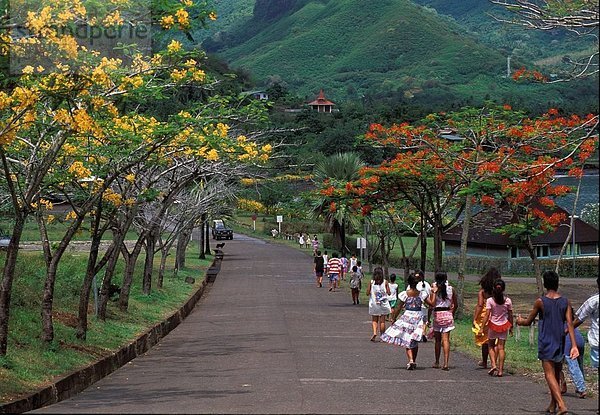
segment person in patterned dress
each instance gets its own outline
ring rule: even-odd
[[[411,273],[407,280],[408,289],[399,293],[397,306],[399,310],[404,308],[404,312],[380,337],[382,341],[405,348],[408,361],[407,366],[408,371],[416,369],[416,360],[418,352],[418,342],[422,340],[424,323],[422,318],[421,309],[427,294],[417,289],[417,283],[419,282],[414,273]]]

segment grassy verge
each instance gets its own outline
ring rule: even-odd
[[[171,274],[166,274],[162,289],[157,289],[155,280],[152,293],[146,296],[141,293],[141,281],[142,261],[138,266],[139,273],[135,277],[127,313],[120,312],[115,301],[109,302],[107,319],[104,323],[93,316],[93,297],[90,306],[89,329],[86,341],[77,340],[75,333],[78,297],[87,257],[85,253],[65,255],[60,267],[55,290],[54,315],[55,340],[48,345],[40,340],[41,326],[40,307],[45,268],[40,252],[22,252],[19,259],[17,275],[14,282],[9,331],[8,355],[0,359],[0,402],[6,402],[32,392],[50,382],[54,377],[63,375],[89,364],[127,344],[149,328],[171,314],[189,298],[202,282],[205,270],[213,259],[199,260],[193,253],[198,251],[191,245],[186,260],[186,269],[180,270],[176,278]],[[188,275],[197,279],[193,286],[183,281]],[[172,260],[166,269],[172,269]],[[115,283],[120,286],[118,278]]]

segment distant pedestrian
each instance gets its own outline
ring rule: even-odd
[[[353,253],[350,258],[349,261],[349,265],[348,269],[351,270],[352,270],[354,266],[357,266],[357,261],[358,261],[355,254]]]
[[[329,256],[327,251],[325,251],[323,252],[324,266],[324,271],[325,275],[327,275],[329,274],[328,267]]]
[[[315,234],[312,240],[312,245],[313,251],[316,255],[317,250],[318,250],[320,245],[319,242],[317,235]]]
[[[587,338],[590,345],[590,355],[592,367],[597,368],[599,367],[599,294],[597,293],[588,298],[579,308],[576,313],[576,317],[574,323],[574,327],[578,327],[583,322],[589,318],[590,320],[590,328],[587,334]],[[600,275],[597,279],[597,287],[600,291]]]
[[[426,293],[418,291],[416,287],[418,282],[414,274],[410,274],[407,280],[408,289],[401,292],[398,296],[398,309],[405,308],[404,312],[381,336],[381,340],[388,343],[400,346],[405,348],[408,359],[407,370],[413,370],[417,367],[416,362],[418,351],[418,342],[422,340],[423,334],[424,324],[421,311],[423,303],[426,298]],[[393,273],[389,280],[395,275]]]
[[[363,276],[361,272],[359,271],[357,266],[355,264],[349,274],[349,283],[351,290],[353,302],[355,305],[359,304],[359,298],[360,294],[361,282]]]
[[[349,261],[343,254],[340,258],[341,265],[340,280],[345,280],[345,275],[347,274],[348,270],[348,265]]]
[[[474,311],[473,322],[473,331],[475,335],[475,344],[481,348],[481,360],[478,364],[479,367],[486,368],[489,354],[488,337],[488,328],[483,324],[483,320],[486,314],[486,302],[488,298],[492,297],[493,293],[494,281],[501,278],[499,271],[495,267],[491,267],[480,279],[479,282],[480,288],[478,292],[478,301]]]
[[[372,280],[367,288],[366,294],[369,298],[369,313],[372,318],[372,325],[373,333],[370,341],[376,341],[377,334],[382,335],[385,331],[385,318],[391,311],[388,299],[390,292],[389,285],[384,279],[383,269],[380,267],[376,267],[373,272]]]
[[[327,270],[329,277],[329,291],[335,292],[338,286],[341,270],[341,262],[336,252],[332,252],[332,256],[328,261]]]
[[[484,318],[483,325],[488,327],[488,346],[491,368],[487,373],[492,376],[502,377],[505,359],[505,344],[508,333],[512,334],[513,320],[512,303],[511,299],[504,294],[505,288],[505,284],[502,279],[498,279],[494,282],[493,295],[486,300],[486,313]]]
[[[542,365],[551,396],[551,400],[546,412],[553,413],[563,413],[568,410],[562,397],[559,384],[564,354],[565,332],[564,327],[566,323],[572,346],[570,352],[570,359],[575,359],[579,356],[573,326],[570,302],[567,298],[560,295],[558,291],[559,277],[555,271],[546,271],[543,275],[543,282],[546,294],[536,300],[530,313],[527,318],[517,317],[516,324],[523,326],[529,326],[538,315],[539,317],[538,352],[538,359],[542,361]]]
[[[298,239],[298,242],[300,246],[300,248],[304,248],[305,244],[305,239],[303,234],[301,232]]]
[[[435,273],[435,281],[431,288],[431,292],[426,301],[430,307],[433,307],[433,329],[435,341],[434,354],[435,352],[435,361],[432,367],[439,368],[440,366],[439,362],[442,349],[444,354],[443,364],[441,368],[446,371],[449,370],[450,336],[450,332],[455,329],[454,322],[454,313],[456,309],[457,301],[452,288],[447,281],[447,273],[440,271]]]
[[[310,236],[309,234],[305,234],[305,244],[304,248],[309,249],[312,245],[311,241]]]
[[[396,315],[397,317],[397,312],[396,308],[398,299],[398,285],[396,282],[397,275],[393,272],[390,276],[389,286],[390,288],[390,295],[388,296],[388,300],[390,304],[391,312],[389,318],[388,316],[389,321],[395,321]]]
[[[324,272],[324,261],[322,255],[321,256],[321,251],[317,250],[316,252],[316,256],[314,258],[314,269],[317,287],[322,287],[322,280]]]

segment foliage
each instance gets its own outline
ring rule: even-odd
[[[370,6],[368,18],[361,18],[363,5],[358,1],[338,2],[324,2],[308,1],[293,13],[267,23],[258,24],[252,21],[242,21],[237,29],[230,28],[227,35],[221,34],[223,42],[205,42],[235,67],[242,67],[251,72],[259,85],[276,76],[307,102],[323,87],[333,101],[349,100],[374,105],[381,99],[392,98],[410,105],[428,106],[429,112],[465,106],[480,106],[487,99],[541,112],[551,106],[563,107],[570,112],[590,112],[597,102],[597,81],[587,81],[588,89],[584,94],[575,95],[567,87],[546,85],[540,90],[533,85],[515,84],[510,78],[506,78],[506,56],[516,48],[534,50],[539,48],[541,41],[524,44],[517,41],[532,36],[522,32],[512,47],[508,46],[499,49],[497,44],[506,34],[507,30],[498,27],[489,15],[481,12],[479,19],[487,19],[488,24],[478,33],[469,33],[455,22],[409,2],[394,1],[377,3]],[[534,56],[521,56],[515,52],[512,64],[516,69],[522,66],[529,67]],[[484,46],[479,40],[480,34],[494,33],[496,41]],[[483,11],[480,6],[476,6],[475,11]]]

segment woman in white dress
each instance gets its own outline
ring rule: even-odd
[[[373,276],[371,282],[367,288],[366,294],[369,298],[369,313],[372,317],[372,324],[373,334],[370,341],[376,341],[378,330],[380,335],[385,332],[385,319],[387,315],[391,313],[391,308],[387,297],[390,295],[390,289],[388,283],[384,279],[383,269],[380,267],[376,267],[373,272]]]

